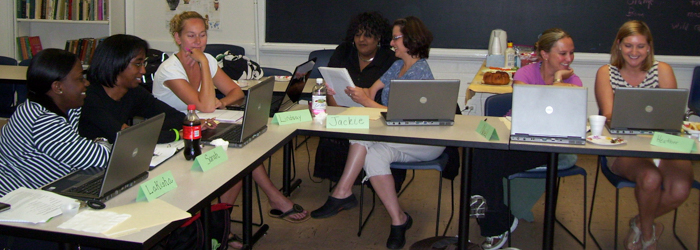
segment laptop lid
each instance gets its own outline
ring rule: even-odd
[[[306,83],[309,78],[315,64],[317,58],[315,57],[297,66],[296,67],[289,82],[285,91],[284,97],[279,104],[275,104],[278,108],[273,112],[285,111],[299,101]]]
[[[673,133],[679,133],[681,128],[688,98],[688,89],[682,89],[642,88],[617,88],[615,91],[612,116],[610,124],[610,129],[611,133],[653,133],[653,131],[663,131]]]
[[[388,104],[388,109],[384,118],[387,125],[453,125],[460,84],[460,80],[391,80]]]
[[[269,113],[274,85],[274,78],[271,77],[254,86],[249,89],[242,124],[241,142],[246,140],[266,127],[268,121]]]
[[[580,87],[569,87],[517,84],[513,85],[511,140],[532,141],[579,144],[584,144],[586,135],[587,105],[587,89]]]
[[[119,193],[118,191],[123,190],[131,186],[135,183],[147,177],[150,163],[166,113],[161,114],[118,132],[113,146],[108,164],[104,171],[95,171],[95,169],[91,169],[75,172],[44,187],[43,189],[60,193],[72,197],[106,200]],[[104,173],[101,187],[97,197],[80,196],[67,190],[80,183],[73,175],[83,175],[87,172],[93,175]]]

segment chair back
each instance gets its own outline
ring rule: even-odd
[[[696,114],[700,114],[700,66],[696,66],[694,69],[693,74],[688,101],[688,108]]]
[[[263,77],[272,76],[292,76],[292,73],[288,71],[276,68],[262,67],[263,73]]]
[[[505,116],[511,108],[512,104],[512,93],[507,93],[505,94],[501,94],[493,95],[487,98],[484,103],[484,116],[493,116],[498,117]]]
[[[29,66],[31,61],[31,59],[26,59],[21,61],[17,64],[20,66]]]
[[[152,91],[154,76],[157,70],[162,63],[169,57],[168,54],[156,49],[148,49],[146,56],[146,63],[147,61],[146,70],[146,74],[142,75],[143,80],[140,85],[147,89],[149,92]]]
[[[605,156],[599,156],[599,162],[601,170],[604,175],[610,182],[610,183],[618,189],[629,187],[634,188],[637,184],[624,178],[613,173],[608,166],[607,159]]]
[[[13,58],[8,57],[4,56],[0,56],[0,65],[5,65],[16,66],[18,62]]]
[[[215,57],[220,54],[222,54],[227,51],[234,55],[245,55],[245,49],[242,47],[236,45],[224,44],[207,44],[205,48],[204,52],[208,53]]]
[[[318,71],[318,67],[324,67],[328,66],[329,61],[335,50],[328,49],[326,50],[318,50],[312,51],[309,55],[309,60],[315,57],[317,58],[316,62],[309,77],[312,78],[321,78],[322,76],[319,70]]]

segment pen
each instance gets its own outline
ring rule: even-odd
[[[484,121],[487,121],[487,118],[485,118]]]

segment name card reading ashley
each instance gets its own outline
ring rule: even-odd
[[[369,129],[369,115],[328,115],[326,121],[326,128],[334,128],[355,129]]]
[[[694,139],[687,138],[679,136],[667,134],[659,132],[655,132],[652,139],[650,143],[651,145],[663,147],[683,152],[691,153],[697,151],[696,144]]]
[[[303,122],[308,122],[312,120],[309,109],[302,109],[304,110],[289,111],[285,112],[275,113],[274,118],[273,116],[272,124],[276,124],[283,125],[298,123]]]
[[[225,151],[221,146],[218,146],[196,157],[193,164],[191,170],[200,170],[204,172],[228,160],[227,155]]]
[[[495,140],[499,140],[499,138],[496,131],[494,127],[488,123],[487,124],[486,119],[479,123],[476,129],[476,132],[485,137],[488,141]]]
[[[140,185],[136,200],[137,201],[147,200],[149,202],[174,189],[178,186],[177,185],[171,171],[168,171]]]

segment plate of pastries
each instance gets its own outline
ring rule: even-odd
[[[483,84],[494,85],[508,85],[512,82],[510,74],[504,71],[488,71],[484,73],[483,78]]]

